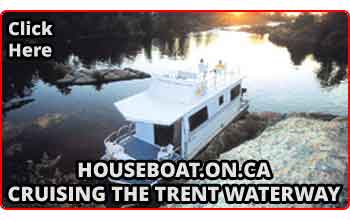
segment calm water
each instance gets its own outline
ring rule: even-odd
[[[154,39],[146,49],[136,49],[131,56],[124,54],[118,64],[107,58],[102,61],[93,62],[95,67],[111,66],[130,67],[154,74],[164,74],[180,70],[196,71],[198,60],[203,57],[210,65],[215,65],[220,58],[231,68],[239,71],[246,76],[244,87],[248,88],[248,96],[251,102],[250,111],[300,112],[324,112],[347,116],[348,96],[347,81],[330,87],[322,87],[320,82],[315,73],[320,69],[320,64],[314,60],[311,55],[307,56],[300,65],[295,65],[291,59],[291,55],[286,48],[276,46],[268,41],[267,37],[258,36],[232,30],[217,29],[207,32],[191,34],[185,38],[178,39],[165,43],[160,43]],[[70,170],[77,159],[98,159],[104,152],[103,140],[109,133],[125,123],[123,116],[113,107],[113,102],[141,91],[147,88],[150,80],[137,80],[117,82],[104,85],[97,90],[95,86],[73,86],[69,94],[64,95],[55,87],[36,79],[30,97],[36,101],[7,113],[4,120],[13,124],[26,127],[16,141],[24,146],[20,160],[39,159],[44,150],[53,156],[62,155],[61,167]],[[32,123],[39,118],[50,113],[59,113],[64,119],[42,129],[33,128]]]

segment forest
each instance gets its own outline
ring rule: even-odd
[[[270,31],[269,39],[276,44],[287,47],[291,54],[291,57],[294,63],[298,65],[303,61],[308,54],[312,54],[316,60],[317,60],[321,63],[321,67],[317,74],[323,84],[334,84],[346,78],[347,74],[348,52],[348,26],[346,13],[330,13],[320,16],[306,13],[300,15],[294,21],[279,26]]]
[[[151,45],[156,45],[164,55],[186,57],[187,34],[222,27],[236,25],[250,25],[246,31],[262,34],[268,33],[270,41],[278,45],[286,47],[290,53],[293,63],[299,66],[308,54],[312,54],[322,64],[317,76],[326,84],[334,84],[346,78],[347,52],[347,16],[343,13],[328,13],[318,14],[302,13],[294,15],[289,15],[285,13],[257,13],[253,12],[239,13],[224,12],[210,13],[148,13],[6,13],[3,28],[4,34],[8,31],[6,27],[13,20],[30,19],[35,23],[44,19],[54,24],[53,31],[56,37],[30,38],[18,38],[5,35],[3,43],[3,52],[4,72],[12,72],[4,75],[3,100],[8,101],[15,97],[22,97],[29,93],[32,86],[34,75],[49,83],[56,80],[58,76],[52,73],[52,63],[62,63],[66,61],[69,54],[76,54],[85,65],[93,64],[97,60],[120,64],[124,57],[133,58],[143,48],[148,58],[152,59]],[[55,49],[52,61],[42,60],[28,61],[20,61],[21,65],[6,58],[6,49],[9,41],[30,43],[51,43]],[[280,24],[276,26],[265,25],[270,22],[276,22]],[[178,48],[174,48],[176,38],[179,43]],[[331,76],[333,69],[337,69],[335,76]],[[211,37],[208,31],[206,39]]]
[[[52,13],[7,13],[3,28],[7,27],[10,21],[31,18],[33,23],[41,21],[44,18],[55,25],[54,29],[55,35],[54,41],[65,42],[69,42],[82,39],[110,38],[110,37],[122,39],[149,38],[169,36],[179,36],[191,32],[210,29],[214,27],[231,25],[246,24],[262,24],[271,21],[285,21],[291,18],[289,16],[278,13],[273,14],[269,13],[251,13],[247,14],[223,12],[211,13],[202,13],[198,12],[188,13],[174,13],[147,12],[143,13]],[[5,33],[9,30],[5,29]]]

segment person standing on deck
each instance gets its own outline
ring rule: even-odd
[[[219,74],[223,73],[225,69],[225,66],[222,62],[222,60],[219,60],[219,62],[215,67],[215,72]]]
[[[217,82],[217,77],[224,74],[226,66],[225,68],[225,66],[222,62],[222,60],[219,60],[218,64],[215,66],[214,71],[215,74],[214,79],[214,84],[216,88]]]
[[[202,58],[201,57],[200,62],[198,65],[200,81],[200,85],[198,89],[198,94],[202,94],[206,89],[207,85],[206,84],[206,75],[208,72],[208,64],[206,64],[204,63],[204,59]]]
[[[204,59],[202,58],[201,57],[200,62],[198,65],[199,73],[202,74],[203,74],[203,78],[205,78],[208,71],[208,65],[204,63]]]

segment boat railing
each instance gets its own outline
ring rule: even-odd
[[[249,101],[248,100],[243,98],[242,100],[241,98],[241,107],[247,106],[249,103]]]
[[[226,82],[240,77],[240,70],[230,69],[226,68],[222,70],[217,70],[213,69],[205,73],[199,73],[180,71],[174,73],[155,76],[159,80],[169,82],[167,83],[179,84],[183,86],[191,86],[195,85],[199,87],[210,88],[218,88],[221,84],[225,84]]]
[[[249,102],[245,95],[246,91],[246,90],[244,87],[242,90],[242,94],[240,100],[240,107],[241,109],[248,108],[249,104]]]
[[[127,137],[130,136],[135,133],[135,125],[134,123],[130,123],[121,127],[117,130],[113,132],[106,138],[105,137],[104,143],[106,144],[108,143],[117,144],[119,143]]]

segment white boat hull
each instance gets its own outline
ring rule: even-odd
[[[183,159],[191,159],[198,155],[198,153],[202,151],[212,140],[215,137],[224,130],[227,125],[237,118],[237,116],[248,109],[249,105],[247,102],[243,103],[239,99],[227,105],[217,114],[212,118],[205,123],[201,129],[190,136],[189,140],[185,149],[185,153],[186,157]]]

